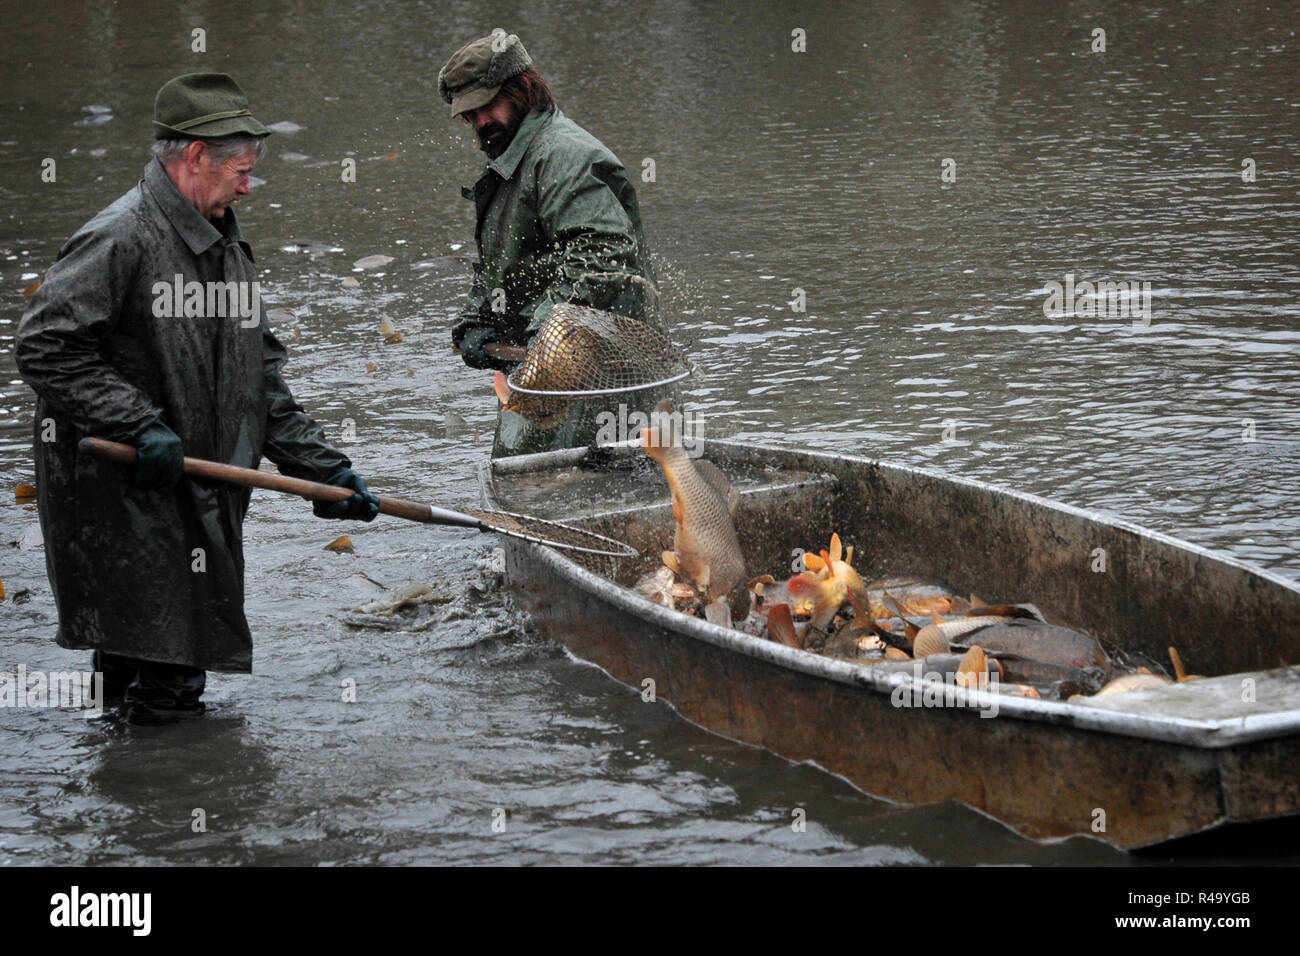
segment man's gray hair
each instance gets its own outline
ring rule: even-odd
[[[222,137],[201,139],[207,145],[210,161],[221,164],[255,149],[257,158],[261,159],[265,152],[265,137],[244,133],[237,133]],[[153,141],[152,152],[165,164],[179,160],[187,147],[198,138],[188,137],[167,138]]]

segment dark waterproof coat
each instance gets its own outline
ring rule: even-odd
[[[248,282],[255,278],[249,249],[231,209],[216,226],[198,213],[154,159],[139,184],[80,229],[63,247],[21,320],[16,341],[17,367],[38,396],[35,430],[38,501],[49,575],[59,612],[58,644],[68,648],[92,648],[143,659],[224,671],[251,672],[252,641],[244,613],[242,525],[251,492],[237,486],[184,478],[167,493],[136,489],[133,467],[89,457],[77,448],[83,435],[133,444],[145,427],[159,420],[180,436],[186,454],[256,469],[264,454],[288,475],[323,481],[349,461],[327,443],[320,427],[296,404],[280,372],[287,355],[257,307],[256,317],[171,316],[159,297],[176,282]]]

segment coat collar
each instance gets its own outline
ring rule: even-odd
[[[563,117],[558,108],[552,111],[532,111],[524,118],[506,151],[496,159],[488,163],[488,168],[507,180],[512,177],[527,150],[538,133],[556,118]]]
[[[191,202],[181,194],[166,172],[159,159],[155,157],[146,167],[143,178],[144,184],[168,220],[195,255],[201,254],[223,239],[229,239],[240,243],[251,262],[252,256],[250,246],[243,236],[233,209],[228,209],[222,219],[219,227],[201,215]]]

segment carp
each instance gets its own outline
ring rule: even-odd
[[[512,376],[519,387],[544,392],[571,392],[591,389],[600,370],[602,343],[599,335],[588,326],[593,309],[561,302],[554,307],[529,347],[521,366]],[[505,374],[499,371],[494,374],[494,388],[504,410],[516,412],[540,427],[553,427],[563,420],[573,401],[571,396],[544,397],[512,390]]]
[[[725,603],[731,620],[744,620],[750,604],[745,565],[731,513],[734,501],[729,481],[715,465],[702,459],[691,459],[684,450],[675,428],[669,399],[658,405],[642,435],[643,449],[663,470],[670,489],[675,526],[672,550],[663,552],[663,564],[695,585],[702,593],[707,606]]]

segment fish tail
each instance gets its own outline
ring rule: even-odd
[[[504,373],[497,370],[494,374],[494,390],[499,400],[504,407],[508,409],[511,407],[511,401],[512,395],[508,385],[506,377]]]

